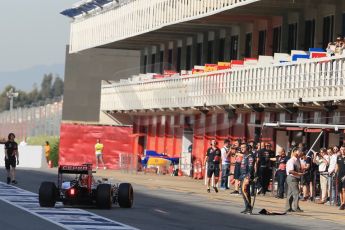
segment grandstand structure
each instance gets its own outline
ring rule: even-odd
[[[263,122],[295,122],[327,124],[344,124],[345,78],[345,56],[339,55],[332,56],[325,50],[329,42],[334,41],[338,35],[345,36],[345,1],[341,0],[129,0],[89,0],[80,2],[61,13],[71,18],[71,33],[66,65],[66,86],[70,78],[80,82],[88,82],[88,78],[76,71],[68,71],[73,68],[88,69],[87,62],[78,62],[80,58],[87,59],[105,68],[95,74],[94,82],[99,81],[98,100],[90,100],[86,106],[99,109],[113,120],[133,126],[135,152],[141,152],[145,149],[176,156],[188,151],[188,147],[193,144],[193,157],[202,159],[208,146],[208,141],[213,138],[220,140],[227,138],[270,142],[276,146],[287,147],[292,141],[311,143],[316,139],[320,130],[313,128],[283,127],[262,129]],[[319,145],[337,145],[343,141],[344,130],[325,133]],[[65,103],[79,103],[72,99],[72,91],[69,97],[65,93]],[[120,68],[117,72],[106,70],[116,65]],[[93,83],[86,89],[97,88]],[[88,91],[80,96],[87,98]],[[103,56],[109,57],[105,62]]]

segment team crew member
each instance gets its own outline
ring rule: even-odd
[[[291,153],[291,157],[288,161],[286,167],[287,178],[286,180],[288,187],[287,197],[286,204],[286,211],[289,212],[304,212],[300,209],[299,204],[299,184],[300,178],[305,174],[301,172],[301,167],[300,160],[301,150],[297,149],[296,149]],[[292,210],[292,203],[294,208]]]
[[[97,139],[97,143],[95,145],[96,162],[96,169],[98,169],[99,160],[102,164],[104,169],[106,169],[105,164],[104,166],[103,156],[103,152],[104,146],[101,142],[100,139]]]
[[[14,141],[15,137],[16,136],[12,133],[11,132],[8,136],[8,140],[5,144],[5,166],[7,173],[7,184],[9,184],[12,182],[13,184],[17,184],[17,182],[15,178],[15,171],[16,165],[20,164],[19,163],[18,144]]]
[[[261,187],[259,193],[265,194],[268,190],[269,183],[272,176],[271,163],[271,159],[275,158],[275,154],[274,153],[271,149],[271,145],[268,143],[266,143],[264,148],[258,151],[258,156],[257,163],[258,167],[257,171],[259,179],[259,183]]]
[[[227,138],[225,141],[224,139],[224,145],[221,149],[222,168],[222,172],[221,187],[223,189],[229,189],[228,183],[228,179],[230,171],[230,158],[229,160],[230,154],[230,142]]]
[[[253,156],[249,153],[248,148],[246,144],[241,144],[241,150],[243,154],[243,158],[241,164],[240,171],[241,189],[244,202],[245,208],[241,213],[247,214],[251,214],[252,212],[251,200],[250,191],[250,182],[254,177],[254,161]]]
[[[217,144],[216,140],[212,139],[210,143],[212,147],[208,148],[205,159],[205,164],[207,161],[207,175],[208,179],[207,188],[207,192],[210,193],[210,188],[212,175],[214,174],[214,184],[213,188],[217,194],[218,192],[217,186],[219,179],[220,168],[221,158],[221,152],[219,148],[218,149]]]
[[[236,147],[232,147],[233,150],[231,151],[236,151],[235,158],[234,175],[235,184],[234,187],[235,187],[233,192],[229,193],[232,194],[239,194],[240,181],[241,169],[241,164],[243,157],[243,155],[241,151],[237,151],[237,149]]]
[[[287,178],[286,171],[286,166],[288,159],[287,155],[286,157],[286,152],[284,148],[280,151],[278,158],[277,156],[277,167],[276,176],[278,183],[277,199],[278,198],[283,199],[284,197],[285,186],[286,176]]]
[[[337,163],[336,170],[338,182],[339,197],[340,197],[341,204],[339,209],[344,211],[345,207],[345,146],[340,147],[340,151],[341,155],[337,157]]]

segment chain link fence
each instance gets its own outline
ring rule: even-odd
[[[9,132],[12,132],[16,134],[17,138],[22,138],[30,136],[60,136],[60,125],[62,117],[62,113],[63,97],[51,99],[45,101],[41,101],[37,103],[27,106],[16,108],[10,111],[5,111],[0,113],[0,138],[6,138]]]

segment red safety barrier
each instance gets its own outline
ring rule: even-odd
[[[95,166],[96,157],[95,152],[95,148],[96,140],[99,138],[104,145],[103,154],[103,159],[107,169],[119,169],[120,165],[120,158],[121,154],[129,154],[133,153],[132,148],[132,127],[108,126],[87,125],[79,124],[62,124],[60,134],[59,159],[59,164],[68,164],[79,165],[87,162],[91,162]],[[99,161],[99,168],[103,168],[103,166]]]

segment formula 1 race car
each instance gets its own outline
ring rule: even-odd
[[[104,180],[100,181],[101,180],[96,181],[92,174],[92,164],[84,164],[80,166],[60,165],[58,171],[58,181],[57,185],[53,182],[42,182],[39,191],[39,203],[41,207],[54,207],[57,201],[62,201],[64,205],[95,205],[101,209],[111,209],[113,202],[123,208],[132,208],[134,197],[132,185],[128,183],[122,183],[113,185]],[[74,174],[76,175],[75,179],[68,181],[63,181],[63,174]]]

